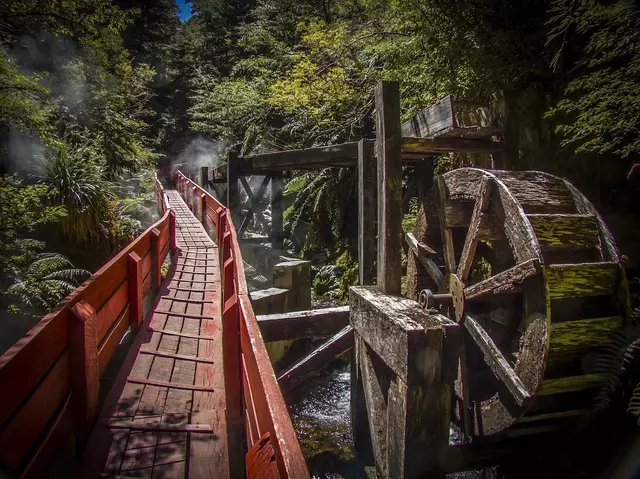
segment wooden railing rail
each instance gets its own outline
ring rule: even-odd
[[[202,188],[184,176],[181,172],[176,172],[175,186],[194,213],[212,233],[219,247],[222,271],[223,341],[223,351],[230,448],[241,433],[236,427],[244,425],[244,432],[249,449],[257,445],[267,437],[274,449],[279,477],[302,478],[310,476],[285,403],[274,372],[250,301],[238,239],[228,209]]]
[[[134,240],[74,291],[54,310],[41,319],[26,335],[0,357],[0,385],[4,386],[0,398],[0,470],[16,477],[43,477],[71,436],[75,435],[79,448],[86,441],[98,412],[99,381],[116,348],[129,327],[135,331],[142,322],[144,296],[148,293],[155,295],[160,285],[162,264],[170,250],[175,250],[175,213],[170,210],[168,201],[161,184],[156,181],[156,197],[163,215],[158,221]]]

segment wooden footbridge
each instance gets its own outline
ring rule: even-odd
[[[53,465],[64,468],[64,477],[220,478],[225,477],[308,477],[306,466],[249,300],[235,229],[225,206],[178,172],[167,190],[157,181],[156,193],[163,217],[105,265],[0,358],[0,382],[4,391],[0,398],[0,465],[9,476],[42,478]],[[103,380],[112,357],[127,330],[135,337],[112,386]],[[77,469],[70,452],[77,450]]]
[[[343,351],[353,349],[351,377],[352,432],[357,449],[370,448],[379,477],[440,477],[447,473],[513,461],[523,464],[539,451],[563,448],[565,433],[584,421],[593,409],[592,393],[603,381],[594,369],[594,352],[629,322],[629,295],[624,270],[612,235],[591,203],[568,181],[542,172],[502,171],[504,148],[491,124],[471,125],[455,114],[452,98],[444,98],[401,126],[398,83],[382,81],[375,90],[376,136],[355,143],[244,157],[231,152],[225,171],[188,171],[202,186],[176,171],[168,175],[166,189],[157,181],[156,190],[163,217],[70,295],[0,359],[0,469],[11,477],[42,477],[54,464],[67,463],[67,477],[280,477],[303,478],[309,475],[281,393]],[[268,241],[279,247],[282,241],[282,172],[335,166],[358,168],[359,286],[351,288],[349,307],[255,317],[245,279],[239,239],[250,223],[270,182],[272,218]],[[263,341],[293,340],[319,336],[332,338],[276,378]],[[490,156],[491,169],[461,168],[434,178],[432,159],[443,152],[474,152]],[[106,381],[115,351],[128,330],[134,339],[112,385]],[[417,222],[411,232],[402,232],[402,213],[410,196],[418,199]],[[227,208],[207,192],[226,183]],[[253,192],[245,176],[265,176],[258,190]],[[241,217],[240,186],[246,191],[250,207]],[[403,249],[406,253],[406,296],[401,296]],[[414,183],[403,185],[403,168],[413,168]],[[460,441],[451,437],[452,426],[459,430]]]

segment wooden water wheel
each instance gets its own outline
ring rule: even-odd
[[[595,351],[629,320],[629,301],[626,280],[612,235],[590,202],[567,181],[542,172],[489,171],[472,168],[462,168],[437,177],[431,190],[420,193],[418,220],[408,241],[414,254],[409,254],[407,270],[407,294],[416,301],[423,289],[453,295],[453,304],[446,313],[462,324],[464,347],[455,388],[454,421],[458,421],[467,436],[494,434],[507,429],[523,433],[557,427],[559,422],[589,413],[592,409],[592,391],[602,380],[593,370]]]

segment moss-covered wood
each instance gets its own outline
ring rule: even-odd
[[[616,289],[618,271],[618,267],[617,263],[611,262],[603,262],[599,263],[565,264],[557,265],[550,265],[546,270],[550,299],[574,298],[588,296],[608,295],[614,293]]]
[[[551,329],[551,334],[549,346],[549,353],[550,359],[554,360],[561,356],[565,359],[568,357],[578,357],[591,351],[609,342],[615,333],[621,329],[623,323],[621,317],[617,316],[609,317],[571,321],[552,324]]]
[[[571,214],[529,214],[528,218],[533,227],[541,247],[544,248],[570,248],[585,249],[598,247],[600,242],[597,222],[595,217],[591,215]]]
[[[601,385],[604,379],[598,374],[586,374],[588,375],[571,376],[553,379],[547,379],[543,381],[537,395],[541,396],[558,394],[562,394],[570,392],[580,391],[588,389],[592,389]]]

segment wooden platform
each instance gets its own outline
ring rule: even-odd
[[[117,379],[105,402],[87,447],[78,478],[122,476],[126,477],[171,478],[229,477],[229,470],[226,431],[224,379],[222,367],[221,288],[218,249],[175,190],[166,190],[170,205],[176,213],[176,231],[177,250],[166,279],[130,350]]]

